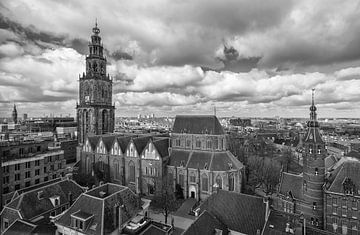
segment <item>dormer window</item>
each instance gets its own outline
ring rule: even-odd
[[[87,227],[90,220],[93,216],[94,215],[81,211],[77,211],[71,215],[71,221],[72,227],[81,230],[83,230]]]
[[[350,178],[346,177],[343,182],[343,186],[344,192],[346,195],[353,195],[355,190],[355,184],[353,182]]]
[[[207,170],[208,169],[208,165],[209,164],[205,163],[204,168],[205,169]]]
[[[316,202],[313,202],[313,210],[316,210],[317,204]]]
[[[60,196],[54,195],[56,196],[53,196],[49,198],[54,207],[56,207],[60,205]]]
[[[318,154],[321,154],[321,149],[319,147],[318,152]]]
[[[38,199],[40,200],[44,198],[44,194],[43,191],[39,191],[37,194]]]
[[[233,166],[232,167],[232,163],[228,163],[229,170],[231,170]]]

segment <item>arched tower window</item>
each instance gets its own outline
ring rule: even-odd
[[[315,175],[318,175],[318,168],[315,168]]]
[[[229,176],[229,180],[228,178],[229,184],[229,191],[234,191],[235,189],[235,182],[234,175],[232,172]]]
[[[209,183],[208,176],[206,174],[202,174],[201,179],[201,185],[202,191],[209,191]]]
[[[135,182],[135,165],[133,161],[130,161],[129,164],[129,182]]]
[[[216,184],[218,185],[219,189],[222,189],[222,179],[220,175],[217,175],[216,180]]]
[[[102,131],[103,133],[107,132],[108,128],[108,115],[107,110],[103,110],[102,113]]]

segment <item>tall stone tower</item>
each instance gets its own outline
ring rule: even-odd
[[[17,111],[15,103],[13,108],[12,115],[12,119],[15,124],[17,124]]]
[[[304,203],[303,213],[307,222],[313,226],[323,228],[323,210],[324,212],[323,199],[324,195],[323,188],[325,181],[325,161],[326,153],[325,144],[319,132],[319,124],[317,120],[316,108],[314,102],[314,88],[312,91],[312,104],[310,108],[310,121],[307,123],[308,129],[305,135],[304,145],[305,149],[303,169],[303,192],[305,204]]]
[[[86,73],[79,77],[79,102],[77,106],[78,137],[79,143],[83,143],[86,136],[89,135],[94,135],[114,132],[114,112],[115,108],[112,104],[112,81],[106,71],[106,59],[103,54],[103,46],[101,42],[101,37],[99,36],[100,30],[96,23],[94,28],[92,29],[91,42],[89,42],[89,54],[86,58]]]

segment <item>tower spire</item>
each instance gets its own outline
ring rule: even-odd
[[[317,109],[315,105],[314,97],[315,93],[315,89],[313,87],[312,92],[312,104],[310,108],[310,120],[312,121],[316,121],[317,117],[316,119],[317,116],[316,111]]]

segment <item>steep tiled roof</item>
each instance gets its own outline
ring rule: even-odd
[[[35,230],[36,226],[36,225],[26,222],[22,220],[16,220],[7,230],[2,233],[4,235],[8,235],[31,234]]]
[[[113,184],[104,184],[87,192],[82,194],[79,198],[64,215],[59,218],[56,223],[67,227],[71,227],[71,215],[80,211],[83,214],[93,215],[93,216],[89,225],[84,232],[87,234],[102,234],[100,233],[108,234],[112,232],[116,229],[114,226],[116,224],[114,220],[115,219],[114,212],[115,205],[124,205],[121,215],[123,224],[126,222],[137,214],[141,207],[139,199],[129,188]],[[104,197],[97,196],[101,190],[107,193]]]
[[[172,166],[179,167],[181,164],[182,161],[185,167],[188,161],[189,157],[189,156],[191,153],[191,151],[181,150],[172,149],[170,157],[169,165]]]
[[[97,135],[95,136],[88,136],[87,138],[93,150],[97,148],[96,147],[101,136]]]
[[[233,192],[219,190],[218,192],[211,195],[200,205],[200,211],[202,212],[206,210],[215,217],[223,224],[229,229],[232,230],[247,234],[256,234],[257,230],[262,231],[265,221],[265,214],[266,206],[261,197],[254,196]]]
[[[84,190],[72,180],[65,180],[30,191],[21,194],[6,206],[14,209],[19,210],[24,219],[31,219],[41,214],[50,210],[55,209],[49,198],[53,196],[60,196],[60,205],[62,205],[69,202],[69,193],[71,193],[74,201]],[[42,199],[38,199],[38,192],[42,192]]]
[[[315,127],[309,127],[306,134],[305,135],[304,142],[311,143],[324,143],[321,136],[319,132],[319,128]]]
[[[169,150],[168,152],[169,144],[169,138],[166,138],[162,139],[154,140],[153,143],[155,147],[161,156],[163,158],[169,156]]]
[[[200,134],[223,135],[224,133],[223,129],[216,116],[210,115],[177,115],[173,126],[173,133],[177,133]]]
[[[223,234],[227,234],[227,229],[225,225],[221,223],[218,219],[207,211],[206,210],[202,212],[202,213],[184,232],[182,235],[186,235],[205,234],[215,234],[215,229],[223,230]]]
[[[206,164],[208,170],[209,168],[210,170],[210,166],[212,155],[213,153],[208,151],[193,151],[193,153],[187,165],[188,168],[198,169],[204,169]]]
[[[328,170],[333,166],[334,166],[337,161],[337,159],[332,155],[330,155],[326,157],[325,160],[325,169]]]
[[[86,234],[101,234],[102,222],[102,215],[103,201],[101,200],[97,200],[94,198],[84,193],[78,199],[69,209],[69,210],[56,221],[56,224],[59,224],[70,227],[71,223],[71,214],[72,214],[81,210],[83,212],[91,214],[94,216],[90,224],[86,230]],[[95,228],[93,229],[89,228],[91,227]]]
[[[283,172],[280,184],[280,193],[283,195],[288,195],[288,194],[290,191],[294,198],[298,199],[302,199],[303,197],[303,179],[302,175],[297,175],[289,173]]]
[[[237,159],[234,156],[231,152],[227,151],[225,152],[216,152],[214,153],[212,161],[210,170],[215,171],[226,171],[230,169],[230,164],[232,168],[233,169],[240,169],[244,168],[244,165]]]
[[[110,151],[112,147],[112,145],[117,136],[115,135],[102,135],[101,138],[104,144],[107,151]]]
[[[360,159],[360,152],[355,150],[353,150],[349,152],[345,155],[347,156],[358,159]]]
[[[291,233],[287,232],[286,231],[287,223],[289,224],[288,227],[294,231],[297,234],[295,231],[299,231],[299,233],[302,229],[302,225],[300,222],[300,217],[297,215],[284,212],[275,210],[271,210],[266,224],[264,228],[263,234],[282,235],[287,235]]]
[[[133,142],[138,153],[140,155],[146,146],[148,142],[152,137],[150,136],[145,136],[143,137],[133,138]]]
[[[125,152],[127,147],[131,139],[131,137],[129,136],[126,136],[122,137],[117,137],[117,140],[121,149],[124,154]]]
[[[238,170],[244,167],[240,161],[234,157],[232,153],[228,151],[218,152],[213,152],[197,150],[183,150],[173,149],[170,156],[170,161],[169,165],[174,166],[180,166],[181,162],[183,162],[185,167],[189,168],[198,169],[204,169],[206,164],[208,170],[213,171],[228,171],[232,169]]]
[[[344,161],[335,177],[330,186],[328,190],[334,192],[340,193],[344,193],[343,183],[346,178],[349,178],[355,185],[355,190],[354,194],[359,195],[360,193],[360,161],[354,161],[348,160],[350,161]]]

